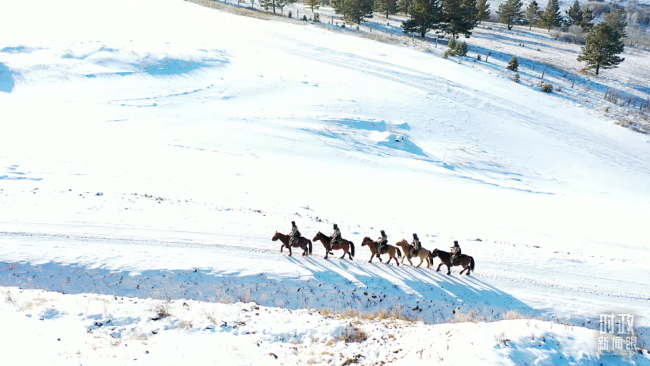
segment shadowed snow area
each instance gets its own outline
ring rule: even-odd
[[[562,329],[549,330],[546,345],[529,336],[524,320],[507,345],[495,338],[503,324],[443,324],[419,333],[406,326],[394,344],[404,350],[404,364],[446,362],[486,364],[605,362],[593,351],[600,313],[633,313],[640,346],[650,343],[650,274],[646,224],[650,213],[650,141],[647,136],[617,126],[586,109],[465,65],[455,64],[404,45],[390,45],[330,31],[306,22],[300,25],[238,16],[179,0],[54,1],[0,1],[0,14],[12,14],[0,23],[0,285],[59,291],[78,299],[88,293],[110,295],[106,312],[75,309],[75,304],[26,312],[22,305],[2,304],[0,319],[24,328],[40,321],[43,337],[54,337],[56,325],[70,322],[77,344],[86,344],[88,330],[101,332],[108,348],[116,340],[146,333],[153,345],[172,338],[189,345],[185,329],[200,345],[223,344],[219,351],[246,356],[244,364],[266,364],[257,346],[263,326],[246,331],[230,326],[206,328],[205,319],[183,319],[201,327],[181,325],[179,314],[185,303],[254,301],[282,315],[283,327],[292,328],[290,314],[310,314],[308,309],[369,312],[392,308],[434,324],[473,310],[499,321],[510,310],[550,320]],[[392,244],[418,233],[424,248],[448,250],[455,239],[477,262],[472,276],[436,272],[438,257],[430,267],[379,263],[361,243],[364,237],[377,238],[383,228]],[[325,344],[351,325],[352,320],[336,320],[309,357],[291,350],[290,329],[281,328],[282,348],[259,348],[297,363],[340,364],[360,353],[369,358],[359,363],[388,362],[403,355],[371,338],[389,339],[373,325],[368,325],[369,342]],[[354,260],[340,259],[340,249],[326,260],[323,244],[314,241],[311,257],[296,248],[290,258],[271,238],[276,231],[288,234],[293,220],[308,240],[320,231],[329,235],[335,222],[355,245]],[[115,296],[173,299],[178,313],[164,321],[171,338],[155,337],[149,331],[164,329],[143,310],[117,310]],[[458,330],[467,335],[448,354],[438,342],[422,355],[411,340],[431,334],[447,339]],[[492,356],[469,358],[464,352],[481,338]],[[125,320],[114,328],[94,324],[108,320],[112,312]],[[621,364],[646,362],[647,354],[631,359],[615,358]],[[132,355],[130,339],[124,360],[142,357]]]

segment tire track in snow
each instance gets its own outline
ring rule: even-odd
[[[588,275],[572,272],[563,272],[556,269],[550,272],[532,268],[526,266],[510,265],[505,269],[499,265],[487,262],[476,272],[472,274],[476,278],[486,280],[489,284],[491,279],[503,282],[516,283],[520,286],[529,287],[539,293],[547,293],[552,290],[571,291],[602,296],[610,298],[619,298],[633,300],[650,301],[650,284],[647,284]],[[6,232],[0,232],[0,238],[5,237],[53,241],[71,241],[85,243],[89,243],[148,246],[174,248],[211,248],[237,251],[236,257],[248,257],[253,260],[262,253],[279,255],[279,250],[275,247],[260,247],[262,241],[267,241],[266,237],[248,236],[246,241],[256,245],[246,246],[211,242],[162,240],[156,239],[142,239],[76,234],[62,234],[15,232]],[[351,262],[363,266],[369,265],[366,260],[357,257]],[[302,250],[293,250],[294,256],[293,260],[300,260]],[[400,287],[408,288],[399,281]],[[326,268],[336,272],[336,268]],[[396,278],[390,278],[391,282],[395,282]],[[403,268],[412,268],[408,266]]]

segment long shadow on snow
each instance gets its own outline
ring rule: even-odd
[[[404,315],[420,318],[429,323],[443,322],[451,318],[458,312],[465,313],[474,310],[489,320],[500,320],[508,310],[516,310],[525,315],[535,315],[536,311],[513,296],[471,276],[446,275],[438,273],[431,269],[373,263],[369,264],[336,259],[326,261],[309,257],[305,258],[285,257],[288,265],[293,264],[310,272],[313,276],[292,276],[260,273],[247,275],[237,271],[223,271],[212,269],[121,271],[54,262],[38,264],[0,262],[0,286],[13,286],[32,289],[42,289],[72,294],[91,293],[170,300],[189,299],[208,301],[253,301],[266,306],[277,306],[292,309],[306,308],[323,309],[345,312],[351,309],[360,312],[376,313],[383,309],[400,311]],[[571,324],[592,328],[598,328],[597,318],[589,319],[571,319]],[[648,342],[650,338],[650,327],[634,327],[641,342]]]
[[[0,262],[0,285],[43,289],[65,293],[95,293],[119,296],[147,297],[163,299],[194,299],[208,301],[254,301],[267,306],[278,306],[293,309],[304,308],[327,309],[339,311],[377,312],[382,309],[396,310],[405,315],[419,317],[428,322],[442,321],[453,316],[456,311],[467,312],[474,309],[496,320],[509,310],[517,310],[524,314],[534,314],[534,310],[514,297],[474,278],[467,276],[446,276],[425,268],[400,267],[378,263],[367,264],[338,259],[326,261],[318,259],[286,257],[287,266],[294,265],[304,270],[294,276],[260,273],[252,274],[214,269],[162,270],[133,271],[125,270],[116,271],[104,268],[90,268],[82,265],[53,262],[38,264]],[[305,271],[312,275],[305,276]]]

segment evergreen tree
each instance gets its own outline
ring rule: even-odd
[[[562,23],[562,18],[559,7],[559,0],[549,0],[546,8],[544,12],[540,18],[541,23],[548,27],[549,32],[552,26],[558,26]]]
[[[260,7],[261,7],[268,11],[270,7],[271,8],[273,9],[273,13],[276,13],[277,0],[259,0]]]
[[[375,0],[375,11],[386,15],[386,20],[390,14],[395,14],[397,11],[397,0]]]
[[[320,0],[306,0],[305,3],[306,5],[310,7],[312,12],[314,12],[314,8],[319,6],[320,4]]]
[[[454,51],[457,45],[457,43],[455,37],[451,37],[448,42],[448,46],[451,51]]]
[[[567,26],[576,25],[580,25],[583,20],[583,13],[578,0],[575,0],[572,6],[568,9],[565,12],[567,16],[565,19],[565,23]]]
[[[412,6],[413,2],[413,0],[398,0],[398,11],[404,13],[404,15],[406,15],[410,14],[410,7]]]
[[[521,24],[524,18],[524,14],[522,10],[523,3],[519,0],[508,0],[504,3],[502,3],[496,13],[500,16],[501,21],[507,25],[509,31],[512,29],[513,25],[517,24]]]
[[[443,18],[443,22],[440,26],[441,31],[445,33],[450,34],[454,37],[457,37],[457,35],[462,34],[468,39],[472,34],[471,30],[475,27],[477,22],[476,15],[478,11],[477,6],[477,0],[442,0]]]
[[[489,19],[491,11],[490,9],[490,5],[487,0],[478,0],[477,5],[477,12],[476,19],[480,25],[480,21],[484,21]]]
[[[529,25],[529,30],[532,29],[532,25],[536,24],[539,19],[540,15],[540,11],[538,3],[534,0],[532,0],[530,4],[528,6],[526,10],[526,19]]]
[[[438,0],[414,0],[412,5],[409,10],[410,14],[410,19],[402,23],[403,33],[417,33],[424,37],[429,30],[436,29],[438,28],[442,16],[442,12],[440,4]]]
[[[366,18],[372,18],[374,1],[372,0],[332,0],[331,3],[337,14],[341,14],[344,16],[345,20],[351,23],[355,22],[359,24]]]
[[[619,64],[625,60],[617,55],[624,51],[624,45],[622,41],[622,36],[617,29],[613,27],[608,23],[604,21],[594,26],[586,37],[586,44],[582,49],[582,55],[578,55],[577,61],[585,61],[587,64],[586,68],[591,69],[595,68],[598,76],[600,68],[604,69],[615,68]]]
[[[466,42],[464,40],[463,42],[459,42],[457,43],[454,51],[457,56],[466,56],[468,52],[468,47]]]
[[[508,63],[507,68],[509,70],[513,71],[517,71],[519,66],[518,60],[516,56],[512,56],[512,57]]]
[[[626,19],[626,15],[623,7],[615,4],[611,8],[610,13],[605,16],[603,22],[608,24],[622,36],[620,37],[625,37],[626,35],[625,29],[627,25]]]
[[[581,26],[583,30],[587,31],[591,29],[593,27],[593,23],[592,22],[594,18],[591,10],[587,8],[584,8],[582,14],[582,21],[579,25]]]

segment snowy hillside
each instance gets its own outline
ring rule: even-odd
[[[54,337],[57,323],[78,337],[65,356],[53,346],[51,360],[62,364],[112,355],[92,348],[115,339],[141,339],[142,333],[123,332],[93,343],[87,330],[96,321],[120,318],[125,328],[138,325],[157,349],[166,349],[166,342],[209,342],[232,333],[209,329],[210,317],[192,311],[186,319],[181,316],[183,304],[224,314],[257,305],[293,321],[290,311],[371,314],[386,312],[424,321],[403,332],[475,332],[470,327],[485,327],[485,364],[530,362],[533,343],[524,320],[505,320],[508,313],[535,320],[542,329],[557,324],[546,364],[559,364],[559,355],[598,364],[596,344],[599,315],[613,312],[634,314],[639,348],[650,343],[650,277],[647,230],[650,207],[650,138],[609,123],[579,105],[543,94],[487,72],[449,62],[428,53],[331,32],[322,28],[241,17],[177,0],[23,2],[15,0],[0,3],[0,12],[11,15],[0,23],[0,287],[0,303],[0,321],[25,330],[40,322],[39,337]],[[473,276],[444,275],[431,269],[379,264],[361,244],[363,237],[377,238],[383,228],[392,244],[417,232],[425,248],[448,250],[455,239],[477,261]],[[321,242],[314,242],[313,257],[287,256],[271,238],[276,231],[288,233],[292,220],[309,240],[319,231],[331,235],[333,222],[356,247],[355,260],[325,259]],[[150,334],[152,307],[174,300],[171,321],[188,321],[201,327],[167,324],[173,341]],[[368,365],[388,358],[361,353],[365,342],[342,343],[344,358],[313,357],[313,363],[338,363],[360,353]],[[493,324],[440,324],[472,311]],[[1,339],[0,344],[16,351],[36,335],[27,333]],[[348,318],[322,331],[321,343],[338,340]],[[463,362],[460,343],[453,353],[419,353],[428,364],[438,356]],[[510,328],[522,343],[515,349],[494,337]],[[647,354],[611,362],[649,364]],[[417,348],[390,345],[407,351],[404,360],[418,358]],[[274,328],[269,317],[250,331]],[[298,317],[286,330],[308,328]],[[14,351],[10,359],[19,364],[26,354]],[[51,290],[75,296],[23,290],[18,288]],[[304,363],[307,358],[293,355],[287,363]],[[100,311],[92,308],[91,300],[108,304]],[[262,338],[251,337],[241,354]],[[252,356],[242,363],[263,364]],[[321,344],[306,351],[324,352]],[[567,337],[568,328],[581,334]]]

